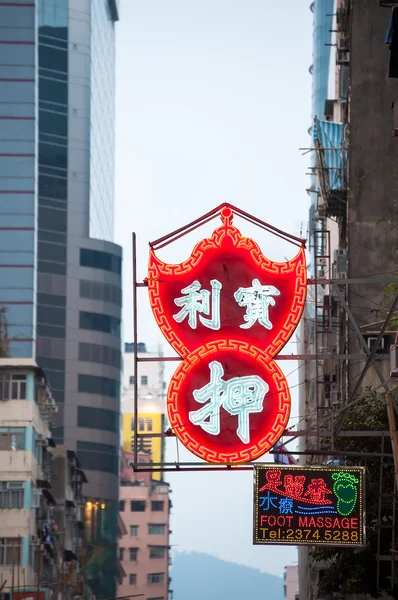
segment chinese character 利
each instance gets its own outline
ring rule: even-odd
[[[199,320],[204,326],[214,330],[219,330],[221,325],[220,318],[220,295],[222,284],[216,280],[211,280],[212,293],[207,290],[202,290],[200,282],[196,280],[193,283],[181,290],[183,296],[175,299],[174,302],[177,306],[182,307],[180,311],[172,317],[180,324],[187,316],[189,326],[193,329],[197,329],[197,316],[199,312]],[[211,298],[211,319],[207,319],[201,316],[201,314],[210,316],[210,296]]]

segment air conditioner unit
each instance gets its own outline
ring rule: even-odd
[[[7,482],[7,489],[12,490],[17,490],[24,489],[24,482],[14,481],[16,482]]]
[[[378,338],[373,336],[369,336],[367,339],[367,344],[368,348],[372,351],[375,345]],[[385,339],[383,336],[380,341],[376,350],[376,354],[384,351],[385,347]]]
[[[349,49],[349,40],[343,36],[337,40],[337,50],[340,51],[348,51]]]
[[[390,376],[393,377],[398,377],[398,345],[392,345],[390,349]]]
[[[317,264],[320,266],[326,266],[327,264],[327,259],[323,257],[321,257],[317,259]]]
[[[336,274],[338,278],[346,278],[347,274],[347,253],[345,249],[335,249],[334,252],[334,262],[336,266]]]
[[[40,490],[36,489],[34,489],[32,490],[31,501],[31,508],[39,508],[40,506],[40,499],[41,495]]]

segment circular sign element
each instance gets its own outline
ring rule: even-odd
[[[266,453],[281,437],[286,427],[290,413],[290,394],[286,379],[277,364],[263,352],[243,342],[222,340],[204,345],[188,355],[178,367],[169,384],[167,399],[168,416],[173,431],[187,449],[208,462],[232,464],[252,461]]]

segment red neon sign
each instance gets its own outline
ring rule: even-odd
[[[272,359],[286,344],[299,322],[304,306],[306,291],[306,272],[305,253],[303,245],[292,260],[285,263],[273,263],[264,256],[256,242],[243,236],[232,223],[233,211],[227,206],[221,210],[222,225],[215,230],[211,237],[197,244],[188,260],[178,265],[169,265],[159,260],[152,248],[149,256],[148,287],[151,306],[156,320],[165,337],[184,360],[176,371],[170,383],[167,399],[169,419],[173,430],[182,443],[195,454],[209,462],[233,463],[248,462],[267,452],[280,438],[287,424],[290,410],[290,395],[284,375]]]

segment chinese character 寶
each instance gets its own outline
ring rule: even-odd
[[[252,327],[257,321],[267,329],[271,330],[273,326],[269,318],[269,306],[275,306],[275,301],[273,296],[279,296],[280,292],[277,288],[271,285],[261,285],[258,279],[253,279],[251,288],[240,288],[235,292],[234,296],[239,306],[246,307],[246,315],[244,315],[245,324],[240,325],[241,328],[247,329]]]

